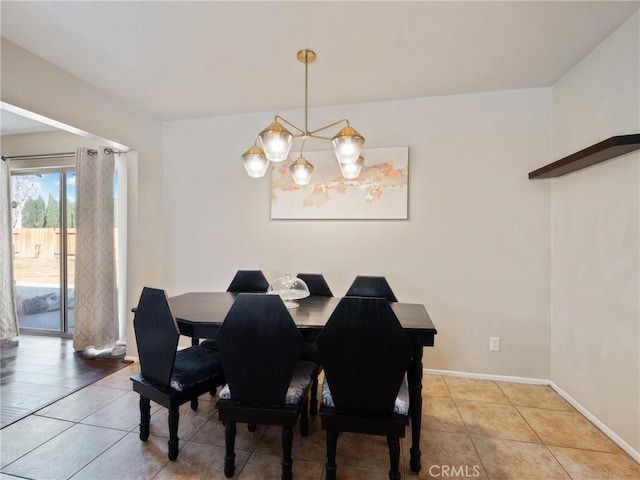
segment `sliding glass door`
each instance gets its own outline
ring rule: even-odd
[[[19,170],[13,171],[11,184],[15,290],[19,328],[24,332],[59,334],[69,337],[73,332],[76,212],[75,205],[75,175],[73,166],[56,168]]]

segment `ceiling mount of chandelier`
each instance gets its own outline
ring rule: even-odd
[[[304,112],[305,116],[304,129],[299,128],[281,116],[276,115],[273,122],[260,133],[255,143],[241,157],[244,166],[249,176],[255,178],[264,177],[270,162],[277,163],[286,160],[292,147],[294,138],[301,138],[300,154],[296,161],[291,164],[289,169],[295,183],[299,185],[308,185],[315,167],[303,157],[303,151],[306,140],[312,138],[331,141],[343,177],[349,179],[357,178],[363,168],[364,160],[361,154],[365,139],[349,123],[348,119],[342,119],[312,131],[308,130],[308,65],[316,60],[316,54],[311,50],[304,49],[297,53],[297,60],[305,65],[305,105]],[[345,124],[343,128],[332,137],[319,136],[318,133],[341,124]],[[286,126],[294,130],[295,134],[290,133]]]

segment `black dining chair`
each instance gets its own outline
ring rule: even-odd
[[[305,342],[303,346],[303,351],[301,357],[302,360],[308,360],[313,362],[318,366],[313,375],[310,397],[309,413],[313,416],[317,415],[318,402],[317,398],[318,384],[318,377],[322,369],[318,354],[317,347],[314,342]],[[323,275],[314,273],[298,273],[297,277],[304,281],[307,285],[309,289],[310,295],[318,296],[333,297],[333,294]]]
[[[359,276],[354,279],[345,296],[370,297],[378,297],[385,298],[391,302],[396,302],[398,301],[395,295],[385,277],[381,276]]]
[[[267,291],[269,283],[261,270],[238,270],[227,289],[227,292],[250,293],[263,293]]]
[[[240,293],[225,318],[216,337],[223,366],[228,383],[220,392],[216,407],[219,413],[219,419],[224,423],[226,448],[224,474],[229,478],[233,476],[235,469],[235,455],[234,450],[237,422],[252,424],[277,425],[282,427],[282,480],[292,479],[292,456],[293,428],[300,416],[301,434],[305,437],[308,433],[307,405],[312,372],[316,366],[311,362],[299,361],[303,339],[281,298],[275,295],[249,294]]]
[[[225,380],[220,359],[217,352],[198,346],[193,346],[177,351],[178,341],[180,335],[176,321],[171,312],[165,291],[144,286],[133,321],[140,365],[139,373],[131,377],[133,388],[140,396],[140,440],[146,441],[150,433],[150,401],[152,400],[169,410],[168,421],[169,430],[168,455],[169,460],[176,460],[178,453],[178,442],[179,406],[187,402],[191,402],[191,408],[195,410],[198,405],[198,396],[224,384]]]
[[[411,355],[411,343],[387,300],[380,298],[344,297],[340,301],[317,340],[320,358],[324,366],[325,378],[322,388],[322,401],[319,413],[322,427],[327,431],[326,444],[327,449],[326,480],[336,479],[336,457],[338,432],[348,432],[386,436],[389,449],[390,461],[389,479],[399,480],[400,438],[405,436],[405,428],[409,421],[409,395],[406,374]]]
[[[261,270],[238,270],[232,280],[227,289],[227,292],[236,293],[263,293],[267,291],[269,283]],[[216,339],[207,339],[201,342],[202,346],[213,350],[217,349]],[[215,390],[210,394],[215,395]]]
[[[304,281],[307,285],[310,293],[310,295],[319,296],[333,297],[333,294],[323,275],[322,274],[308,273],[298,273],[297,277]]]

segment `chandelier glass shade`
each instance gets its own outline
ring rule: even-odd
[[[293,142],[293,135],[284,127],[281,124],[274,122],[259,134],[258,138],[266,156],[269,161],[276,163],[286,160]]]
[[[260,148],[254,145],[247,150],[241,157],[248,175],[253,178],[259,178],[265,175],[269,162],[266,157],[264,151]]]
[[[295,162],[290,165],[289,169],[295,183],[301,186],[307,185],[310,181],[314,170],[314,166],[303,157],[301,155]]]
[[[359,156],[356,162],[351,163],[347,163],[339,162],[339,166],[342,174],[345,179],[353,179],[357,178],[360,174],[363,168],[364,164],[364,158],[361,156]]]
[[[335,153],[339,162],[345,164],[357,162],[359,158],[363,148],[365,140],[356,130],[349,126],[345,127],[332,138],[332,145],[333,143]]]
[[[317,59],[314,51],[304,49],[298,52],[297,56],[298,60],[305,65],[305,122],[304,129],[299,128],[284,118],[277,115],[272,123],[259,133],[257,142],[241,156],[242,161],[248,175],[253,178],[264,177],[270,162],[278,163],[287,159],[295,138],[301,138],[302,142],[298,159],[290,165],[289,170],[296,185],[307,185],[310,181],[315,167],[307,160],[303,156],[304,145],[307,140],[312,138],[331,141],[339,166],[344,178],[357,178],[362,170],[364,160],[361,154],[366,139],[350,125],[346,118],[312,131],[308,130],[308,65]],[[318,135],[318,133],[341,124],[346,125],[331,138]],[[283,124],[287,125],[297,133],[293,134]],[[352,163],[353,167],[344,168]]]

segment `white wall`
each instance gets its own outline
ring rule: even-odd
[[[638,453],[640,446],[640,154],[636,152],[551,180],[552,224],[551,251],[552,258],[551,297],[551,379],[612,430]],[[562,157],[612,136],[640,132],[640,14],[636,14],[561,79],[553,88],[553,159]]]
[[[4,102],[64,123],[98,136],[126,145],[139,153],[139,162],[131,162],[129,174],[128,250],[129,254],[128,275],[128,305],[136,305],[143,284],[159,284],[162,273],[162,214],[161,210],[162,178],[162,125],[159,120],[126,106],[92,86],[19,47],[3,38],[1,45],[1,97]],[[136,355],[134,331],[129,328],[127,339],[127,354]]]
[[[93,140],[63,131],[57,130],[53,131],[10,135],[0,137],[1,153],[6,156],[30,155],[56,153],[75,152],[76,148],[81,147],[94,148],[100,145]]]
[[[526,173],[550,161],[551,91],[538,89],[407,100],[310,110],[310,128],[345,117],[367,138],[367,147],[409,146],[409,221],[270,221],[270,177],[251,179],[246,176],[239,157],[274,116],[270,113],[165,122],[164,147],[165,276],[163,283],[172,295],[188,291],[225,289],[237,269],[261,268],[270,279],[283,273],[322,272],[336,295],[343,294],[357,273],[385,275],[401,301],[425,303],[439,332],[435,348],[425,348],[425,367],[549,378],[549,184],[530,182]],[[502,337],[502,352],[489,354],[488,341],[490,334]],[[294,123],[302,123],[302,111],[279,112]],[[327,149],[328,144],[321,143],[310,149]]]

